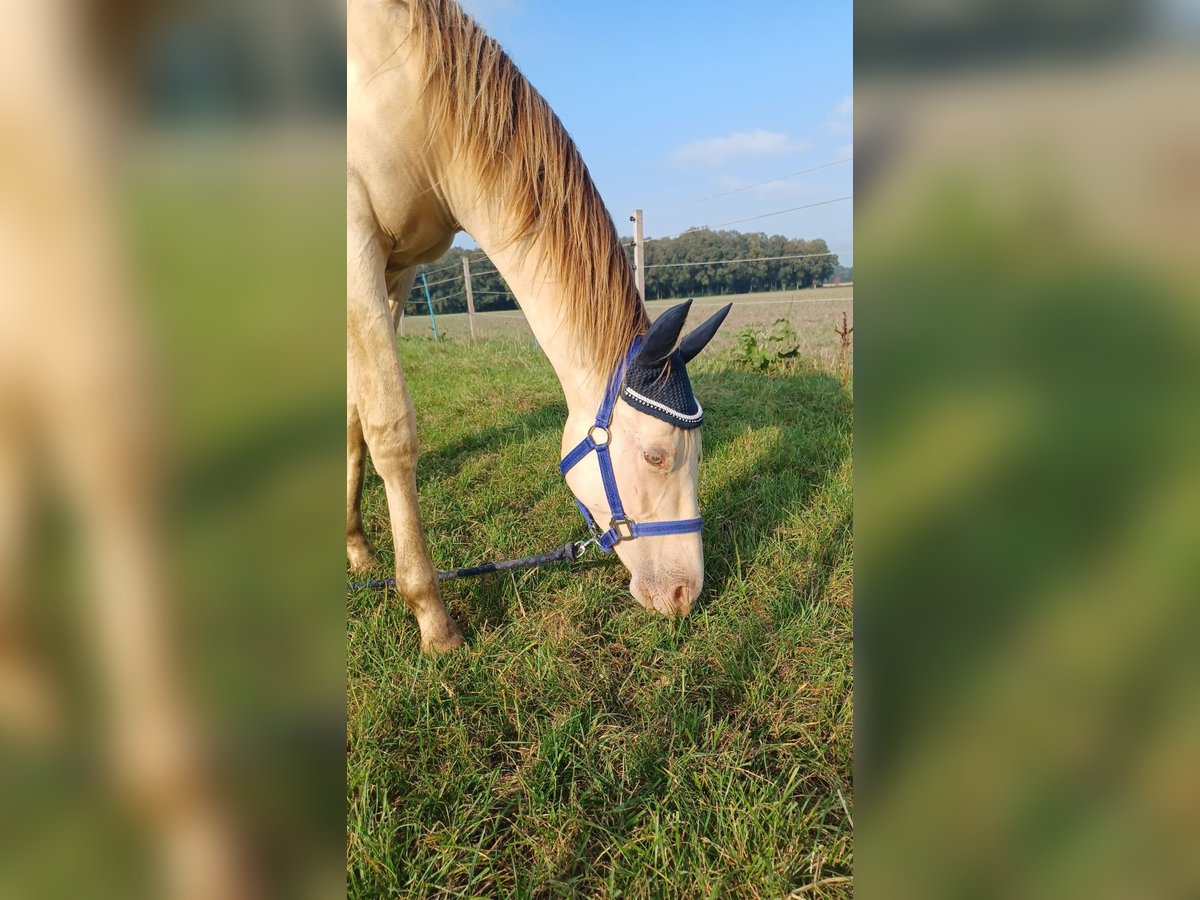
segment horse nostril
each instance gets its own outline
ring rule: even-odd
[[[690,585],[683,583],[675,586],[672,592],[671,599],[671,604],[676,613],[680,615],[687,615],[691,610],[692,604],[694,599],[691,592]]]

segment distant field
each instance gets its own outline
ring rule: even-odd
[[[734,307],[726,324],[718,334],[714,346],[724,348],[734,346],[736,332],[747,327],[769,328],[778,318],[787,318],[799,335],[802,352],[807,356],[818,358],[827,365],[835,363],[839,339],[834,330],[840,324],[843,311],[853,325],[853,285],[802,290],[696,298],[693,305],[693,324],[725,303],[733,301]],[[520,310],[477,313],[477,326],[480,338],[532,339],[532,334]],[[458,340],[469,336],[467,314],[438,315],[438,332]],[[408,317],[403,321],[401,334],[405,336],[431,336],[432,332],[428,314],[415,314],[411,305]],[[647,303],[651,316],[655,317],[680,300],[658,300]]]

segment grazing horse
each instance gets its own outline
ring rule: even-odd
[[[348,476],[347,548],[351,569],[360,572],[376,562],[361,525],[360,500],[367,449],[385,486],[395,547],[397,589],[417,617],[424,650],[448,651],[463,642],[443,603],[419,517],[415,477],[418,448],[413,410],[396,350],[395,315],[412,286],[416,266],[440,258],[460,229],[472,235],[510,285],[563,388],[569,412],[563,433],[564,475],[587,520],[631,572],[630,591],[643,606],[671,616],[690,613],[703,585],[703,558],[696,490],[702,411],[691,392],[684,365],[714,334],[728,307],[679,342],[688,305],[674,307],[651,326],[614,226],[573,142],[551,109],[501,49],[453,0],[348,0],[347,221]]]

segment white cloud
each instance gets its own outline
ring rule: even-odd
[[[853,130],[853,96],[845,96],[834,108],[830,117],[823,123],[822,128],[829,134],[844,136],[852,134]]]
[[[707,138],[692,142],[677,149],[672,157],[676,163],[716,166],[734,159],[768,156],[808,149],[807,143],[780,133],[758,129],[751,132],[731,132],[728,136]]]

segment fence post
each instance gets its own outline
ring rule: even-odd
[[[463,255],[462,260],[463,275],[468,312],[470,339],[473,344],[476,340],[476,328],[475,309],[473,299],[473,294],[469,256]]]
[[[643,210],[635,209],[630,219],[634,224],[634,266],[635,282],[638,293],[642,300],[645,301],[645,253],[643,231]]]
[[[426,275],[423,271],[421,277],[427,302],[428,309],[431,320],[433,332],[436,340],[440,341],[440,337],[438,331],[427,280]]]

